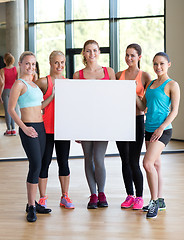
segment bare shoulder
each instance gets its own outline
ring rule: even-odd
[[[46,91],[44,90],[47,89],[47,78],[45,77],[41,78],[39,78],[39,79],[35,81],[35,83],[42,91]]]
[[[118,81],[123,71],[120,71],[116,73],[116,78]]]
[[[79,79],[79,71],[76,71],[73,75],[73,79]]]
[[[175,80],[171,80],[173,81],[168,82],[168,85],[171,91],[175,89],[176,91],[178,89],[179,91],[179,85]]]
[[[150,82],[151,82],[151,76],[146,72],[142,71],[142,76],[144,80],[146,85]]]
[[[113,68],[109,67],[107,67],[108,75],[109,73],[109,78],[112,80],[116,80],[116,78],[115,73]]]

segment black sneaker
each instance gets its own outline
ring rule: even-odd
[[[36,212],[42,214],[47,214],[51,212],[52,210],[48,208],[46,208],[43,206],[42,206],[35,201]],[[26,208],[26,212],[28,212],[29,207],[27,203]]]
[[[159,204],[158,209],[160,211],[162,211],[166,209],[166,205],[164,201],[164,198],[158,198],[158,206]],[[148,205],[143,207],[142,210],[145,212],[147,212],[150,205],[150,202]]]
[[[28,210],[27,219],[28,222],[35,222],[37,220],[36,211],[36,207],[32,205],[30,206],[28,206]]]
[[[156,218],[157,217],[158,209],[158,200],[151,200],[148,208],[148,212],[147,213],[146,218]]]
[[[162,211],[166,209],[166,205],[164,201],[164,198],[158,198],[159,210],[160,211]]]

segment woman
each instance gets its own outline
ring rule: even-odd
[[[143,142],[144,136],[144,112],[140,110],[136,104],[136,141],[132,142],[118,141],[116,142],[120,155],[122,163],[122,172],[126,190],[127,194],[125,201],[121,204],[121,208],[128,208],[133,207],[131,208],[135,210],[142,209],[143,205],[143,176],[139,165],[139,161]],[[126,70],[118,72],[116,75],[116,79],[121,80],[136,80],[136,92],[138,96],[142,98],[144,94],[147,84],[151,81],[150,77],[147,73],[140,70],[140,62],[142,51],[141,47],[138,44],[134,43],[127,46],[125,60],[128,66]],[[133,182],[135,187],[136,197],[134,195]]]
[[[5,113],[5,120],[7,128],[7,129],[4,134],[4,135],[9,136],[14,136],[16,135],[15,124],[14,120],[11,117],[8,112],[8,103],[10,95],[10,90],[18,76],[17,70],[15,66],[13,65],[15,61],[15,60],[12,54],[10,53],[6,53],[4,56],[4,62],[6,66],[0,70],[0,100],[3,104]],[[16,106],[16,110],[17,112],[17,108]]]
[[[41,111],[49,102],[49,100],[42,103],[43,95],[39,88],[32,82],[32,76],[35,70],[36,62],[35,55],[31,52],[26,51],[21,54],[19,61],[20,73],[20,77],[13,85],[10,94],[8,109],[9,113],[13,119],[19,127],[19,133],[23,147],[25,151],[28,158],[29,164],[29,170],[27,178],[27,191],[28,203],[26,209],[27,213],[27,221],[31,222],[35,222],[37,219],[36,212],[41,213],[49,213],[52,209],[47,209],[41,206],[35,202],[37,189],[38,185],[38,180],[41,168],[42,158],[45,147],[45,131]],[[21,120],[15,110],[15,108],[17,101],[19,105],[21,113]]]
[[[95,209],[98,207],[107,207],[108,205],[104,192],[106,176],[104,161],[105,154],[108,142],[106,141],[81,141],[82,146],[84,154],[85,162],[85,172],[89,187],[91,193],[90,200],[87,206],[88,209]],[[92,79],[111,80],[111,79],[115,80],[115,74],[113,69],[109,67],[103,67],[98,64],[98,59],[100,54],[100,50],[99,46],[97,42],[93,40],[89,40],[84,43],[83,51],[82,49],[83,64],[85,65],[85,68],[81,70],[74,73],[73,78],[76,79]],[[98,191],[98,197],[97,194],[97,189]]]
[[[74,209],[74,205],[71,200],[68,196],[70,177],[70,171],[68,163],[69,154],[70,146],[70,141],[58,140],[54,140],[54,93],[52,96],[52,100],[48,106],[44,110],[43,119],[46,132],[46,146],[44,154],[42,161],[42,166],[40,174],[39,182],[40,198],[39,202],[42,206],[46,207],[47,203],[46,189],[48,178],[48,172],[52,157],[54,146],[55,145],[58,167],[59,165],[59,178],[62,194],[60,201],[60,205],[68,209]],[[50,63],[50,74],[46,77],[39,79],[36,83],[40,88],[44,95],[44,100],[46,100],[52,93],[55,83],[55,79],[64,79],[63,75],[63,71],[65,66],[65,57],[62,51],[53,51],[50,55],[49,59]]]
[[[171,123],[177,115],[179,106],[180,96],[180,92],[179,85],[173,80],[169,78],[168,74],[168,70],[171,65],[170,59],[167,54],[163,52],[159,52],[154,56],[153,61],[153,66],[154,70],[157,75],[157,79],[153,80],[149,85],[146,91],[145,97],[141,100],[137,95],[137,103],[142,111],[147,107],[146,119],[145,128],[146,153],[143,160],[143,165],[146,171],[147,179],[151,195],[151,199],[149,205],[142,209],[147,212],[146,218],[153,218],[157,217],[158,209],[162,210],[165,206],[162,190],[161,161],[160,156],[165,146],[167,145],[171,138],[172,132],[172,127]]]

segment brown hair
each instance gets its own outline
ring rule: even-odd
[[[140,45],[136,43],[131,43],[133,44],[128,45],[126,49],[132,48],[136,50],[139,57],[142,53],[142,50]],[[140,59],[138,62],[138,67],[140,70]]]
[[[87,45],[92,44],[96,44],[99,50],[100,50],[99,44],[94,40],[87,40],[84,44],[81,54],[82,56],[82,61],[85,66],[87,65],[87,62],[83,54]]]
[[[15,61],[14,57],[11,53],[7,52],[9,53],[5,53],[4,58],[5,64],[8,66],[13,65]]]
[[[22,63],[23,59],[27,56],[34,56],[36,60],[36,57],[34,53],[30,51],[26,51],[22,53],[19,59],[19,62]]]

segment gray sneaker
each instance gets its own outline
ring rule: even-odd
[[[146,215],[146,218],[150,219],[151,218],[156,218],[158,213],[158,200],[151,200],[149,206],[148,211]]]
[[[166,205],[164,201],[164,198],[158,198],[158,206],[159,204],[158,210],[160,211],[164,211],[166,209]],[[147,212],[151,203],[151,200],[148,205],[145,206],[141,209],[145,212]]]

